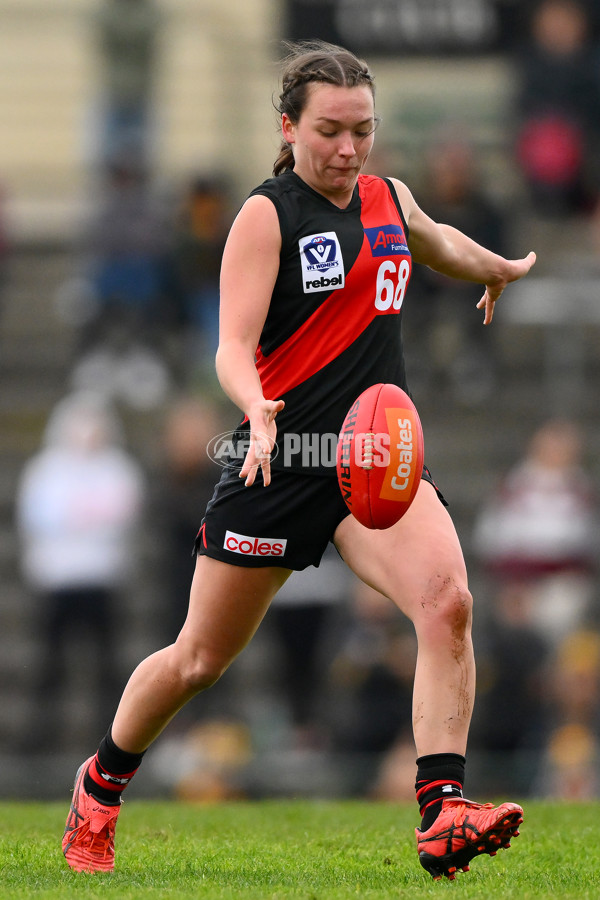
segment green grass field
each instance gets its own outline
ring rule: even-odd
[[[0,803],[0,897],[5,900],[16,898],[104,898],[108,900],[210,898],[216,900],[274,900],[299,897],[303,900],[345,900],[349,898],[426,898],[452,895],[475,900],[523,900],[552,897],[558,900],[598,900],[600,896],[600,809],[597,804],[527,803],[525,823],[510,850],[474,859],[470,873],[459,874],[455,882],[433,882],[417,861],[414,842],[415,808],[362,802],[318,802],[296,801],[242,803],[207,806],[132,801],[125,804],[117,829],[117,869],[110,875],[83,875],[70,872],[61,854],[60,843],[66,812],[66,804]]]

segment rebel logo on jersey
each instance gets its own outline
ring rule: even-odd
[[[321,234],[307,236],[299,240],[299,244],[304,293],[310,293],[343,288],[345,283],[345,274],[343,260],[339,240],[335,232],[328,232]]]

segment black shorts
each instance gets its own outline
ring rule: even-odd
[[[286,470],[273,471],[271,484],[265,488],[260,478],[248,488],[235,469],[224,469],[208,506],[194,545],[195,553],[240,566],[249,567],[277,566],[297,570],[301,570],[311,565],[318,566],[327,546],[340,522],[350,513],[342,498],[337,478],[310,475]],[[422,477],[434,486],[442,503],[447,504],[435,485],[428,469],[424,467]]]

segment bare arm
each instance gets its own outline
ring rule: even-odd
[[[275,415],[283,408],[284,402],[264,398],[258,373],[255,364],[255,354],[269,306],[278,271],[281,240],[277,213],[270,199],[255,195],[247,200],[233,223],[224,251],[221,270],[220,297],[220,333],[216,361],[217,375],[225,393],[248,417],[250,423],[251,445],[240,473],[248,486],[254,482],[258,465],[261,466],[265,487],[270,481],[270,453],[276,437]]]
[[[420,209],[409,190],[402,182],[392,179],[409,227],[409,246],[414,260],[450,277],[485,284],[485,292],[476,307],[485,310],[484,319],[485,326],[492,321],[494,306],[507,284],[519,279],[528,273],[537,258],[533,251],[523,259],[509,260],[483,247],[453,227],[435,222]]]

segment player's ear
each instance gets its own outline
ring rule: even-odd
[[[282,132],[283,138],[287,143],[291,144],[295,142],[295,126],[288,115],[284,112],[282,115]]]

